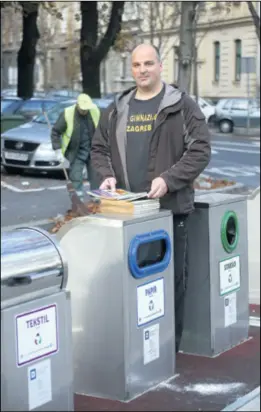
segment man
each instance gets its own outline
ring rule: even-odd
[[[60,163],[64,163],[66,157],[70,164],[69,177],[80,199],[84,200],[83,191],[83,175],[84,167],[87,166],[88,174],[90,178],[90,169],[89,165],[91,142],[100,117],[100,112],[98,108],[87,94],[82,93],[78,97],[76,106],[75,104],[65,109],[56,122],[52,129],[51,136],[52,146],[56,153],[57,158]]]
[[[187,281],[187,217],[193,211],[194,201],[193,183],[195,179],[209,163],[211,152],[209,140],[209,133],[204,116],[199,107],[189,96],[176,88],[161,82],[162,65],[158,51],[154,46],[142,44],[135,48],[132,54],[132,73],[137,86],[122,93],[102,116],[92,142],[91,157],[92,165],[100,181],[100,188],[114,190],[115,186],[136,192],[147,191],[149,198],[160,198],[161,206],[173,211],[174,231],[175,292],[176,338],[176,352],[179,350],[183,327],[184,300]]]

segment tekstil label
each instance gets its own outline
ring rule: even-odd
[[[16,318],[16,335],[17,343],[16,341],[17,353],[17,365],[20,366],[54,353],[58,351],[57,310],[56,305],[50,305],[33,311],[18,315]]]

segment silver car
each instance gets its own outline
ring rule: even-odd
[[[7,173],[14,174],[19,173],[25,169],[51,171],[62,170],[61,165],[57,160],[55,153],[52,147],[50,136],[50,127],[54,125],[62,111],[67,107],[76,103],[76,99],[72,99],[60,102],[46,113],[50,126],[48,125],[45,114],[42,114],[36,117],[31,121],[13,129],[10,129],[1,135],[1,162]],[[110,100],[100,99],[93,99],[93,100],[101,110],[107,107],[111,102]],[[68,162],[64,165],[68,168],[69,166]]]
[[[216,118],[219,128],[222,133],[229,133],[233,132],[234,127],[239,128],[247,128],[248,109],[249,111],[249,124],[251,128],[260,128],[260,101],[256,99],[249,99],[249,110],[248,107],[248,98],[232,98],[230,99],[221,99],[217,104],[215,110]]]

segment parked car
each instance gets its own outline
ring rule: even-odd
[[[17,97],[17,87],[13,87],[15,88],[2,89],[1,92],[1,98],[6,97]],[[43,91],[35,90],[34,93],[33,97],[45,97],[45,92]]]
[[[51,97],[59,98],[65,100],[66,98],[66,100],[75,98],[76,99],[81,92],[82,91],[78,91],[69,89],[62,89],[58,90],[54,89],[55,90],[49,90],[51,91],[47,92],[46,96]]]
[[[16,97],[8,98],[1,99],[1,133],[12,128],[16,127],[29,121],[35,116],[40,114],[43,110],[47,110],[57,104],[57,100],[53,98],[52,99],[38,98],[34,98],[26,100],[21,99]]]
[[[215,111],[216,119],[219,129],[223,133],[229,133],[233,132],[234,127],[241,128],[247,128],[248,108],[248,98],[229,98],[227,99],[222,99],[217,103]],[[257,99],[249,99],[249,124],[251,128],[260,128],[260,101]]]
[[[61,170],[61,165],[57,160],[54,150],[53,152],[50,136],[50,129],[44,113],[42,113],[31,121],[18,127],[9,130],[2,134],[1,135],[1,161],[7,173],[14,174],[20,173],[24,170],[29,169],[49,171]],[[76,99],[71,99],[66,101],[62,101],[58,103],[52,108],[46,112],[47,117],[51,126],[55,124],[59,116],[65,108],[76,103]],[[102,111],[112,102],[110,100],[100,99],[92,99]],[[64,166],[69,167],[68,163]]]
[[[200,97],[198,99],[198,103],[206,119],[206,122],[209,124],[214,124],[215,120],[215,106],[213,105],[208,101]],[[193,95],[190,97],[194,100],[196,100],[194,95]]]

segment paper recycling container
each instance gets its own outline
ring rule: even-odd
[[[68,274],[66,262],[57,241],[45,231],[37,228],[26,227],[1,234],[1,411],[73,411],[73,376],[72,353],[72,334],[70,300],[70,294],[65,289]]]
[[[75,393],[125,401],[135,397],[174,375],[175,348],[173,301],[174,288],[173,283],[173,223],[171,211],[158,211],[144,215],[97,215],[74,219],[61,228],[57,235],[61,245],[67,257],[70,276],[67,287],[71,291],[73,332]]]

